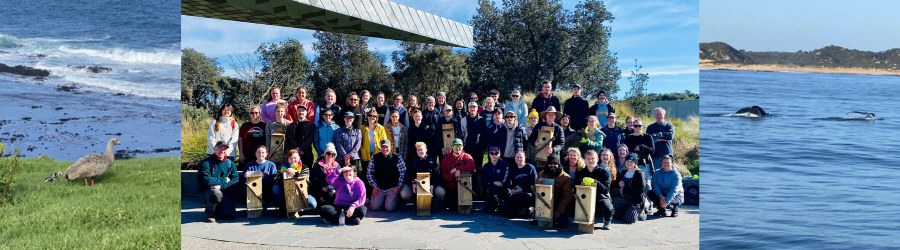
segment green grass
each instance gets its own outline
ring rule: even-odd
[[[196,169],[196,165],[203,159],[207,157],[206,153],[207,145],[207,132],[209,125],[210,118],[204,119],[182,116],[181,127],[181,161],[182,169]]]
[[[139,158],[117,161],[107,173],[95,179],[95,186],[84,186],[82,179],[66,182],[62,177],[55,182],[46,183],[42,181],[53,172],[63,172],[72,162],[62,162],[42,157],[20,160],[12,188],[12,199],[0,205],[0,249],[180,249],[180,172],[178,168],[178,157]],[[9,164],[9,158],[1,158],[0,164]]]

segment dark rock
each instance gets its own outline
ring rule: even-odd
[[[2,63],[0,63],[0,73],[8,73],[26,76],[45,77],[49,76],[50,71],[41,69],[37,69],[30,67],[19,65],[12,67]]]
[[[56,107],[55,110],[61,110],[64,108],[60,107]]]
[[[32,110],[33,109],[41,108],[43,106],[31,106]]]
[[[108,67],[98,66],[79,66],[67,65],[67,69],[68,68],[76,70],[83,70],[87,72],[94,73],[108,73],[112,71],[112,69]]]
[[[70,86],[62,85],[58,87],[57,86],[57,90],[63,92],[68,92],[77,93],[77,87],[74,86]]]

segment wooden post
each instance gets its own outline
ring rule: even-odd
[[[262,182],[262,172],[258,171],[251,171],[247,173],[247,218],[257,218],[262,217],[263,209],[263,202],[262,197],[263,193]]]
[[[536,153],[535,158],[538,162],[545,162],[549,154],[546,153],[546,149],[553,147],[552,142],[554,127],[550,126],[543,126],[540,130],[536,141],[542,145],[546,143],[547,147],[539,148]]]
[[[538,227],[553,227],[553,214],[554,209],[553,196],[553,184],[535,184],[535,219],[538,223]],[[546,201],[550,206],[548,207],[542,202]],[[538,198],[539,195],[541,198]],[[543,201],[541,199],[543,197]]]
[[[430,173],[417,173],[417,177],[415,187],[412,187],[417,189],[417,201],[416,199],[417,215],[420,216],[430,216],[431,204],[433,194],[427,192],[431,192]]]
[[[274,125],[272,134],[270,136],[270,143],[267,147],[269,153],[268,160],[276,163],[280,163],[284,162],[284,156],[285,138],[286,126],[278,124]]]
[[[577,200],[575,202],[575,209],[574,223],[578,225],[578,231],[586,233],[594,233],[594,218],[596,206],[596,182],[592,186],[576,185],[575,188],[575,195]]]
[[[443,133],[442,131],[443,148],[446,149],[452,149],[452,141],[456,138],[454,130],[454,125],[452,124],[444,124],[442,125]]]
[[[305,211],[313,209],[308,205],[307,184],[307,180],[305,176],[297,177],[292,177],[286,171],[283,174],[284,179],[283,184],[285,199],[285,208],[288,218],[295,218],[299,217],[298,211],[299,212]]]
[[[471,214],[472,198],[472,194],[469,190],[473,187],[472,178],[472,173],[470,172],[461,171],[459,178],[458,189],[458,213],[463,214]]]

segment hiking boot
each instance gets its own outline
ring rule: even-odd
[[[656,213],[652,214],[655,216],[661,217],[665,217],[666,215],[665,209],[658,209]]]
[[[672,210],[671,215],[671,217],[677,217],[678,215],[678,210],[677,206],[675,207],[674,207],[670,210]]]
[[[216,219],[213,217],[207,217],[206,220],[209,223],[216,223]]]
[[[346,224],[353,225],[359,225],[361,220],[359,219],[361,218],[354,218],[356,217],[352,218],[346,221]]]

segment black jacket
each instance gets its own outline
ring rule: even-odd
[[[312,148],[313,138],[316,131],[316,127],[313,121],[309,121],[299,122],[295,121],[288,125],[286,135],[287,145],[286,152],[291,149],[298,149],[300,157],[302,157],[308,154],[312,154]],[[304,164],[310,164],[309,162]]]
[[[326,103],[322,103],[316,106],[317,111],[316,111],[319,115],[323,114],[326,110],[330,109],[332,110],[334,119],[333,120],[339,127],[343,127],[344,125],[343,119],[337,117],[343,117],[343,113],[339,112],[342,110],[340,106],[335,103],[330,108],[326,107]]]
[[[327,183],[326,178],[327,176],[325,168],[317,162],[313,165],[310,171],[309,192],[315,197],[325,197],[322,188],[324,187],[331,192],[335,188]],[[334,169],[334,171],[338,171],[338,169]]]
[[[532,102],[532,109],[534,109],[539,113],[540,113],[546,110],[551,106],[555,107],[556,111],[561,111],[559,99],[555,95],[551,93],[549,97],[544,97],[540,91]]]
[[[583,182],[583,178],[587,177],[595,179],[597,184],[597,193],[596,198],[597,200],[610,199],[610,193],[609,195],[611,180],[611,174],[608,170],[604,169],[599,164],[593,171],[589,171],[587,166],[585,167],[575,173],[575,177],[574,180],[576,185],[581,185]]]
[[[500,149],[501,157],[506,157],[503,155],[506,151],[507,141],[507,134],[509,129],[505,124],[492,135],[490,144],[488,145],[494,146],[498,146]],[[514,152],[524,151],[527,138],[526,133],[523,126],[515,126],[514,139],[513,145],[514,147]]]
[[[465,121],[462,120],[458,123],[462,124],[464,122],[466,123],[466,128],[465,133],[461,133],[464,143],[464,147],[467,152],[480,152],[485,151],[490,140],[490,135],[488,132],[486,121],[481,117],[476,115],[474,118],[467,116]],[[460,131],[462,128],[461,124]]]
[[[414,181],[416,181],[417,173],[422,173],[426,172],[430,173],[429,181],[432,187],[440,184],[441,179],[440,170],[439,164],[435,160],[430,157],[426,155],[425,159],[418,157],[417,153],[412,155],[413,158],[408,162],[407,166],[406,177],[404,181],[407,184],[413,184]],[[416,188],[416,184],[411,187]]]
[[[566,101],[564,107],[563,114],[568,114],[570,117],[570,128],[576,130],[580,130],[586,127],[588,114],[588,110],[589,106],[588,101],[581,96],[574,96]]]
[[[562,148],[564,144],[564,133],[560,125],[555,122],[552,126],[554,127],[553,138],[551,145],[553,150],[553,154],[558,155]],[[531,134],[528,138],[528,144],[533,146],[537,138],[541,128],[549,125],[545,122],[539,122],[533,129]]]
[[[415,122],[411,122],[407,130],[407,149],[406,156],[407,160],[412,159],[417,156],[415,144],[418,142],[422,142],[426,143],[426,149],[430,141],[434,134],[432,127],[428,125],[423,121],[419,126],[415,126]],[[431,150],[429,147],[429,151]]]
[[[642,134],[642,136],[627,135],[625,139],[625,143],[631,153],[638,153],[639,156],[636,163],[638,165],[653,164],[649,157],[654,153],[655,149],[654,144],[650,135],[646,134]],[[635,147],[640,147],[640,152],[634,152]]]
[[[631,186],[626,185],[622,188],[623,196],[629,199],[633,207],[634,206],[638,206],[643,204],[644,193],[643,189],[646,184],[646,180],[643,172],[639,169],[635,169],[633,177]],[[616,183],[612,184],[614,187],[618,187],[618,182],[622,182],[626,179],[625,175],[628,171],[619,171],[618,174]]]

